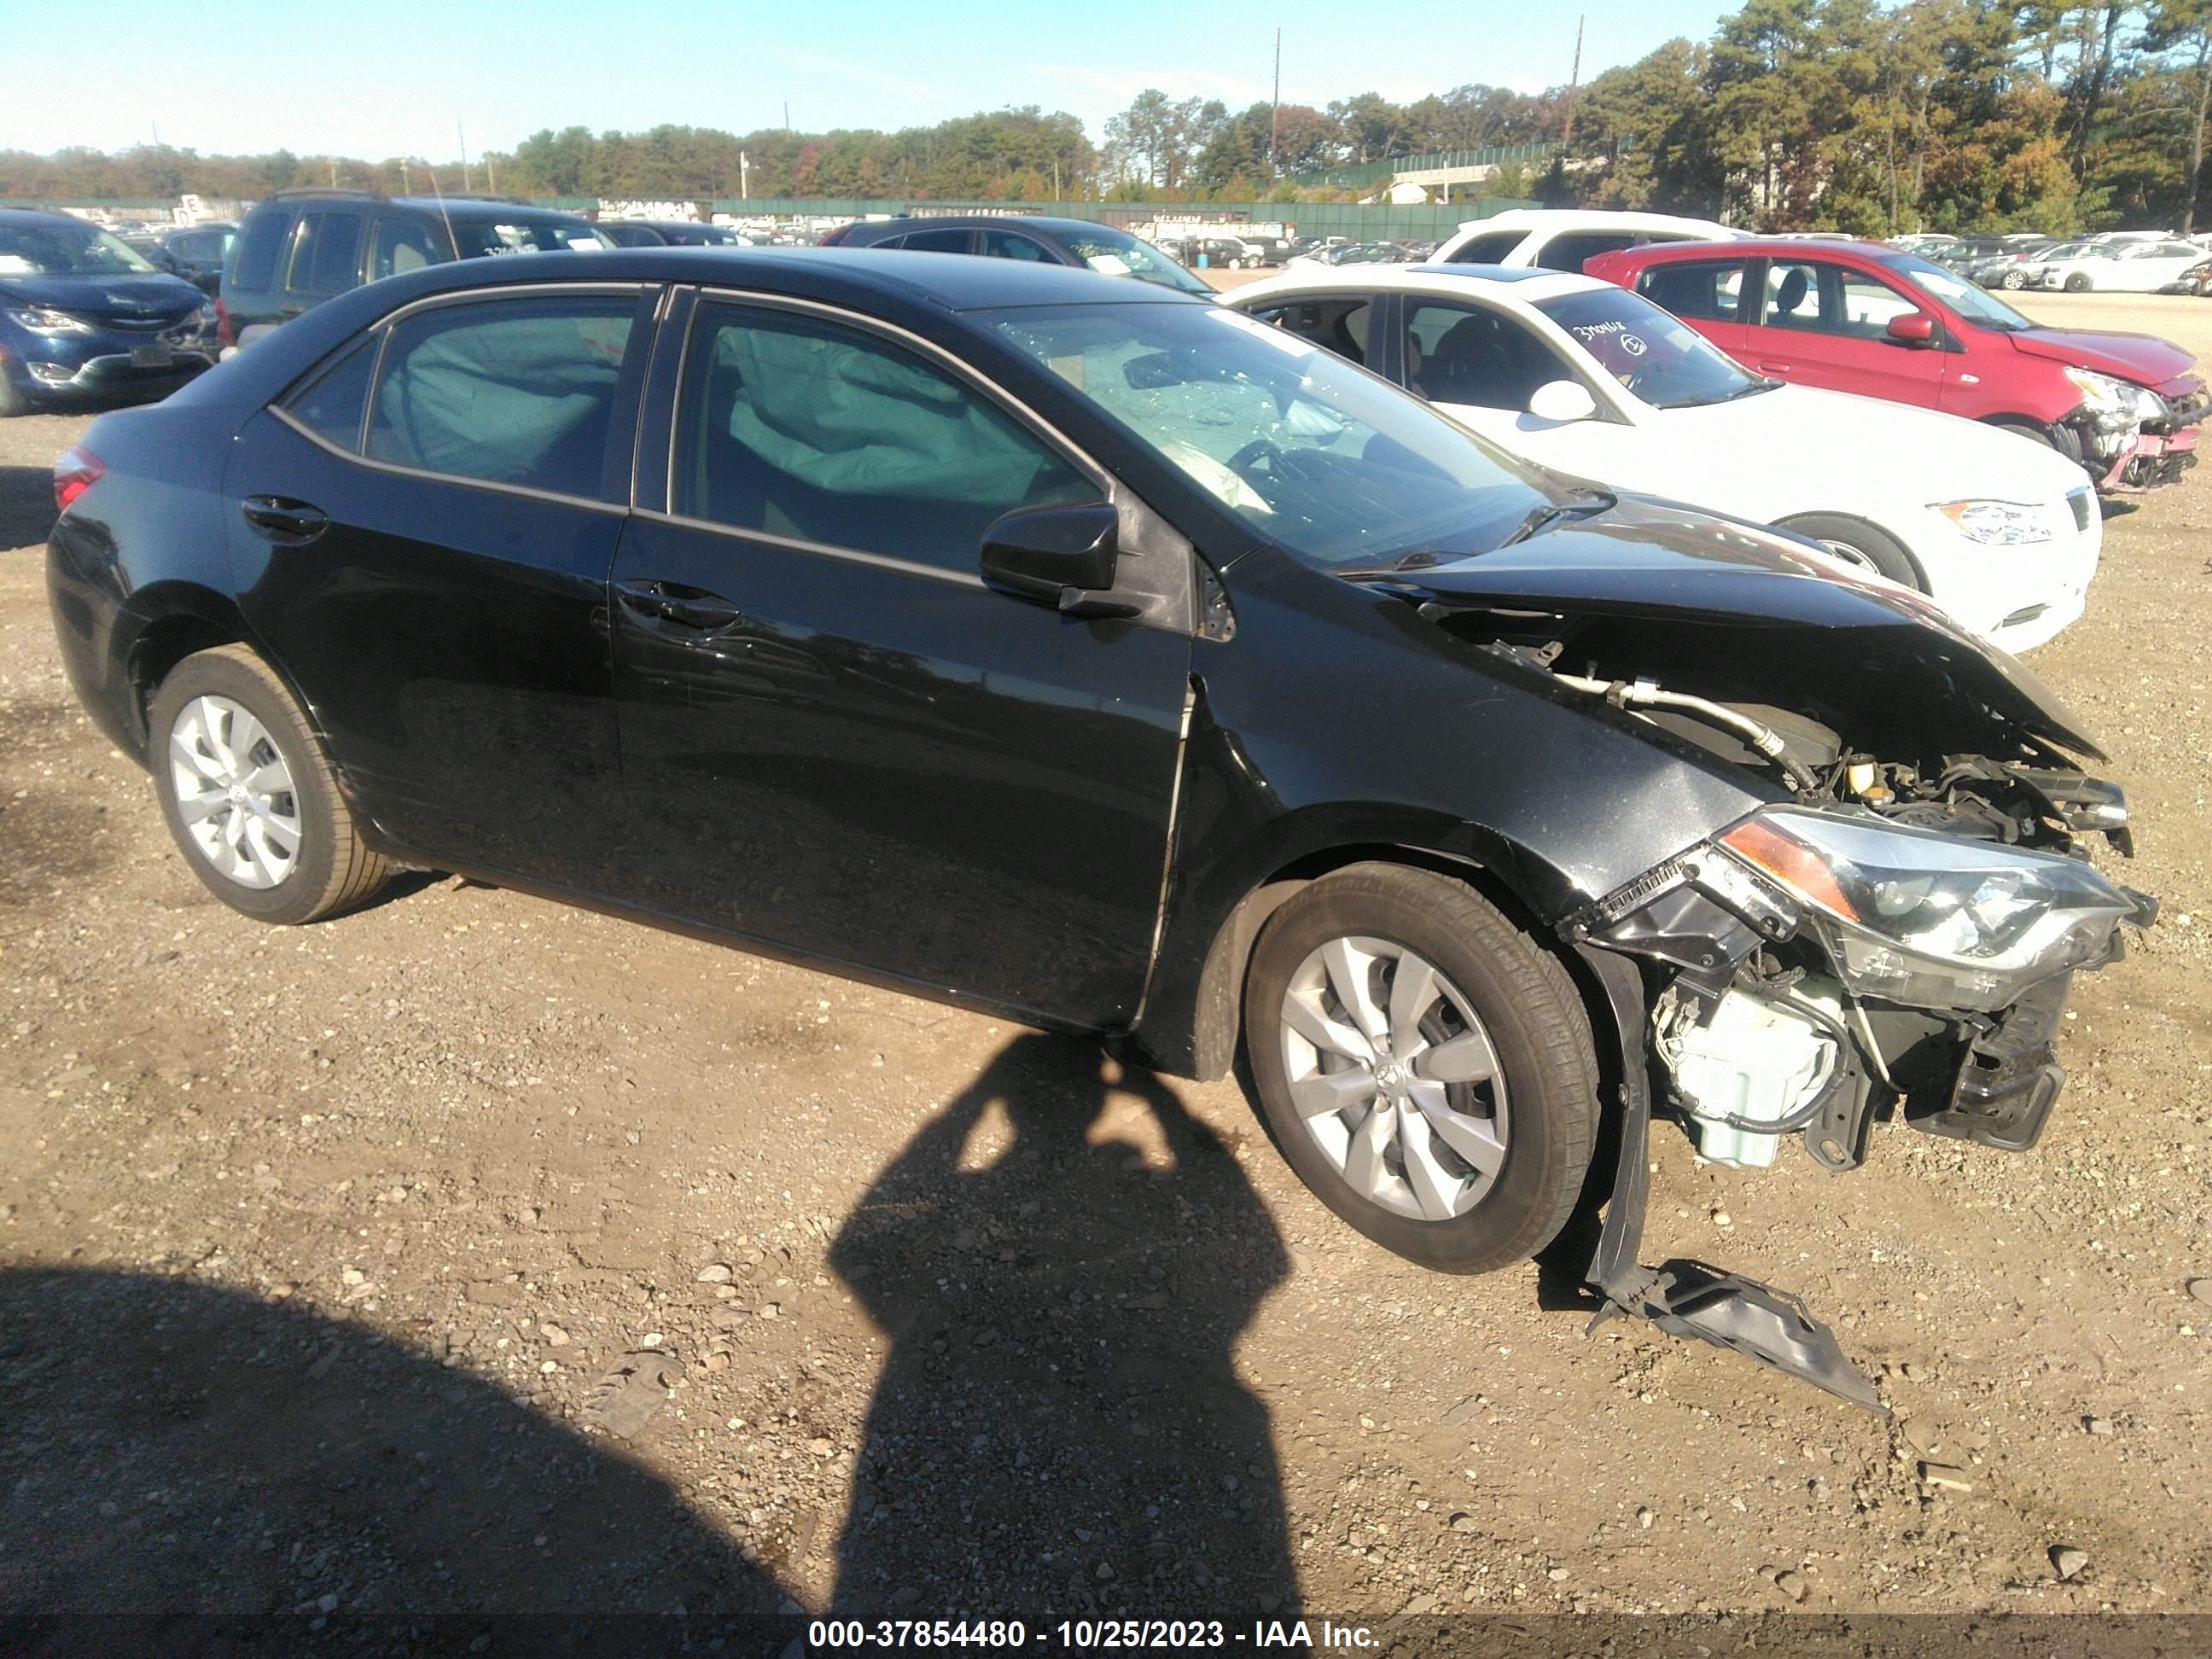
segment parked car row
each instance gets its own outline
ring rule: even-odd
[[[1818,448],[1867,443],[1875,405],[1771,384],[1626,285],[1523,265],[1291,273],[1234,301],[1042,256],[961,258],[849,245],[832,251],[648,248],[426,264],[337,294],[155,406],[102,416],[58,465],[47,581],[70,684],[105,734],[145,766],[184,863],[223,903],[264,922],[305,923],[368,901],[399,863],[466,872],[1056,1029],[1095,1033],[1170,1073],[1218,1079],[1241,1059],[1285,1160],[1346,1222],[1415,1261],[1456,1273],[1510,1267],[1553,1238],[1586,1189],[1613,1194],[1589,1277],[1607,1303],[1875,1405],[1875,1391],[1796,1299],[1720,1270],[1641,1267],[1649,1115],[1664,1109],[1717,1162],[1769,1165],[1790,1140],[1831,1170],[1866,1162],[1880,1121],[2016,1152],[2033,1146],[2063,1086],[2056,1049],[2070,975],[2106,963],[2155,909],[2083,855],[2099,835],[2127,851],[2128,811],[2089,734],[2026,669],[1919,592],[1833,555]],[[2047,450],[1940,415],[1900,411],[1876,451],[1918,516],[1896,545],[1935,569],[1980,561],[1985,585],[2048,580],[2059,608],[2096,556],[2080,478]],[[1798,311],[1784,258],[1850,255],[1840,244],[1645,246],[1613,259],[1740,260],[1708,293]],[[1800,492],[1708,510],[1669,497],[1734,491],[1736,471],[1803,471]]]

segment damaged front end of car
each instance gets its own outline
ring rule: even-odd
[[[2200,383],[2171,398],[2153,389],[2081,368],[2071,368],[2065,375],[2083,395],[2081,403],[2057,426],[2061,444],[2073,446],[2101,493],[2136,495],[2177,483],[2197,462],[2197,428],[2212,405]]]
[[[1641,1265],[1648,1119],[1657,1111],[1678,1119],[1705,1160],[1736,1168],[1771,1166],[1792,1140],[1824,1170],[1848,1171],[1866,1160],[1870,1127],[1884,1119],[2002,1151],[2027,1151],[2042,1133],[2065,1081],[2054,1044],[2070,976],[2118,958],[2124,925],[2148,926],[2155,902],[2104,876],[2088,860],[2093,837],[2132,854],[2124,795],[2078,763],[2099,751],[2030,670],[1976,641],[1918,597],[1845,581],[1790,582],[1788,547],[1771,538],[1756,562],[1723,544],[1646,582],[1622,574],[1467,562],[1425,582],[1424,615],[1497,659],[1541,672],[1560,690],[1644,728],[1648,740],[1763,778],[1768,803],[1559,921],[1559,931],[1605,992],[1620,1040],[1622,1149],[1603,1235],[1589,1274],[1613,1315],[1627,1314],[1760,1359],[1875,1410],[1880,1399],[1827,1330],[1791,1295],[1695,1261]]]

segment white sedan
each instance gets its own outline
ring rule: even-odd
[[[1591,277],[1535,270],[1477,276],[1433,269],[1370,268],[1273,278],[1224,296],[1234,307],[1338,351],[1425,397],[1498,447],[1559,472],[1793,530],[1824,544],[1840,559],[1931,595],[1966,626],[2012,652],[2043,644],[2081,615],[2101,548],[2101,518],[2080,466],[2015,434],[1918,408],[1774,381],[1741,367],[1677,318],[1632,293]]]
[[[2176,240],[2082,244],[2053,250],[2028,267],[2025,286],[2074,292],[2092,291],[2154,292],[2179,279],[2188,268],[2206,259],[2206,250],[2190,243]]]

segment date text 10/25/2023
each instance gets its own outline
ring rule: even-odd
[[[1339,1626],[1328,1620],[1255,1620],[1247,1632],[1218,1620],[1119,1619],[1065,1620],[1031,1634],[1023,1621],[946,1620],[814,1620],[808,1628],[809,1650],[887,1648],[1022,1648],[1032,1643],[1076,1650],[1219,1648],[1233,1644],[1262,1649],[1361,1650],[1375,1645],[1370,1631],[1364,1626]]]

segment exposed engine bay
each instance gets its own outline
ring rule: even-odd
[[[2064,1080],[2051,1047],[2069,973],[2111,959],[2118,939],[2043,962],[2039,975],[1959,974],[1882,961],[1899,953],[1791,892],[1792,878],[1826,884],[1804,849],[1751,825],[1652,873],[1576,919],[1570,936],[1625,951],[1674,974],[1650,988],[1649,1043],[1666,1077],[1665,1097],[1707,1160],[1735,1167],[1771,1165],[1789,1137],[1826,1169],[1861,1164],[1871,1122],[1895,1110],[1917,1128],[2015,1151],[2034,1144]],[[2024,669],[2010,682],[1981,653],[1950,650],[1929,635],[1748,629],[1727,623],[1430,604],[1424,613],[1462,638],[1541,670],[1556,683],[1711,758],[1767,775],[1812,812],[1844,813],[1944,838],[2087,861],[2081,838],[2094,832],[2131,854],[2126,804],[2118,787],[2080,770],[2063,739],[2090,746],[2050,712]],[[1881,885],[1878,905],[1924,902],[1938,878],[1917,876]],[[2001,871],[1977,879],[1978,889],[2016,878]]]

